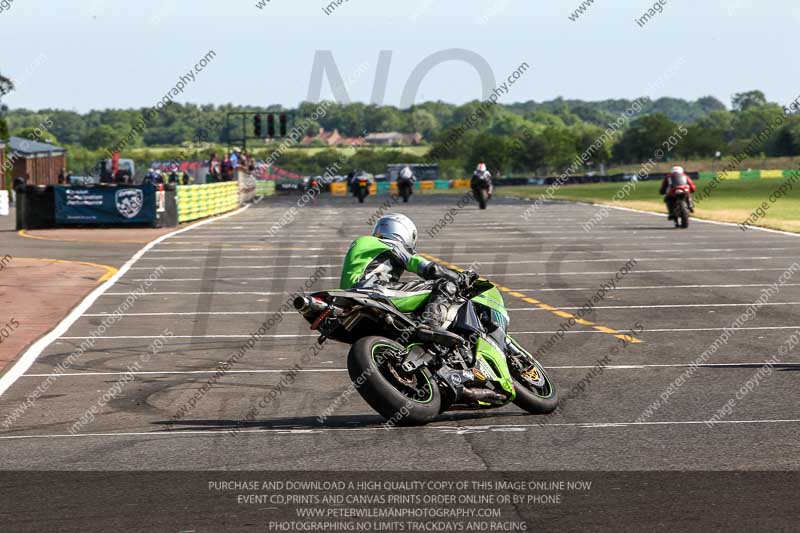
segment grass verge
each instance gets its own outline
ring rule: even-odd
[[[708,198],[701,202],[697,202],[695,216],[704,219],[742,224],[754,214],[756,209],[766,202],[768,207],[763,215],[751,225],[800,233],[800,183],[796,182],[786,195],[773,202],[768,200],[778,187],[787,182],[785,179],[729,180],[721,182],[718,187]],[[638,182],[628,195],[621,199],[614,199],[625,183],[605,183],[563,186],[555,192],[552,199],[605,204],[662,213],[666,213],[664,202],[658,192],[660,182],[654,181]],[[497,187],[497,194],[503,196],[517,196],[537,198],[546,194],[547,187],[541,186]],[[704,181],[698,180],[698,189],[702,189]]]

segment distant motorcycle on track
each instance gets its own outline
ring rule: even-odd
[[[478,204],[480,209],[487,209],[488,202],[491,198],[493,193],[493,187],[490,174],[488,172],[480,175],[473,176],[471,183],[471,187],[473,195]]]
[[[413,192],[413,188],[415,180],[415,176],[408,165],[401,170],[397,179],[397,186],[399,195],[402,197],[404,203],[407,203]]]
[[[668,215],[669,220],[674,220],[675,228],[688,228],[690,213],[694,212],[694,208],[692,194],[696,191],[696,187],[690,176],[686,173],[683,167],[675,165],[662,181],[659,193],[665,195],[664,199],[667,205]]]
[[[672,213],[675,223],[675,227],[688,228],[689,224],[690,212],[689,196],[690,194],[688,185],[674,188],[671,193],[672,197]]]
[[[399,178],[397,184],[399,194],[402,198],[404,203],[407,203],[409,199],[413,193],[413,180],[406,180],[402,178]]]
[[[370,174],[362,171],[354,171],[349,175],[351,190],[354,197],[357,198],[359,203],[364,203],[365,198],[370,195],[370,188],[375,178]]]

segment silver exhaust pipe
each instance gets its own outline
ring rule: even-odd
[[[325,311],[330,305],[321,300],[310,297],[303,297],[299,296],[294,299],[293,304],[296,310],[303,314],[314,312],[319,313]]]

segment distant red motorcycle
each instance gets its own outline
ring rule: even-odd
[[[692,195],[697,189],[691,178],[687,175],[682,167],[677,166],[672,168],[671,172],[666,176],[662,182],[660,190],[660,194],[666,194],[665,199],[669,214],[668,219],[675,221],[675,227],[688,228],[690,215],[694,211]]]
[[[676,227],[684,228],[688,228],[689,224],[690,210],[689,200],[691,192],[690,188],[687,184],[670,189],[669,196],[671,197],[672,209],[672,215],[674,219]]]

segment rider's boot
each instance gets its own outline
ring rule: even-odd
[[[427,304],[422,314],[422,319],[417,329],[418,334],[422,337],[430,338],[439,336],[461,338],[456,335],[442,328],[446,320],[448,311],[455,298],[457,287],[453,282],[443,279],[437,282],[432,291]]]

